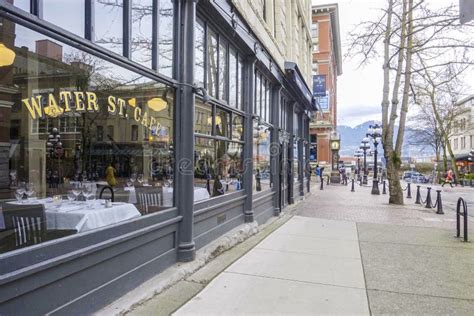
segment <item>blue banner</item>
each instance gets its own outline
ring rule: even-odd
[[[313,95],[317,97],[327,96],[326,95],[326,75],[314,75],[313,78]]]

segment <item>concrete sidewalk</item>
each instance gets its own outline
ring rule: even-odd
[[[369,314],[369,308],[359,246],[356,223],[295,216],[219,275],[200,293],[176,312],[176,315],[217,314],[225,315],[262,314]]]

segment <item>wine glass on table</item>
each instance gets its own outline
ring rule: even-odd
[[[90,206],[90,202],[89,199],[93,194],[93,192],[92,183],[88,182],[84,183],[83,184],[82,189],[82,193],[86,200],[86,204],[89,206]]]
[[[139,183],[141,187],[144,181],[144,177],[143,174],[138,174],[137,179],[137,180]]]
[[[81,183],[79,182],[74,182],[72,185],[72,189],[71,191],[74,196],[74,200],[77,201],[78,201],[78,198],[81,193]]]
[[[15,197],[17,201],[17,202],[22,203],[23,203],[23,198],[25,193],[25,189],[21,187],[18,187],[15,191]]]
[[[29,200],[35,193],[35,190],[34,183],[30,182],[26,185],[26,189],[25,192]]]

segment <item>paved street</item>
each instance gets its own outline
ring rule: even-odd
[[[455,232],[454,212],[446,205],[445,215],[438,215],[434,212],[414,203],[414,199],[406,201],[406,206],[392,206],[387,203],[388,195],[372,196],[369,187],[356,186],[356,192],[350,192],[350,186],[330,185],[321,190],[314,185],[312,195],[298,206],[297,214],[210,281],[203,282],[199,272],[185,280],[186,288],[197,287],[195,296],[175,312],[176,315],[245,315],[250,314],[281,315],[348,314],[353,315],[408,314],[471,315],[474,308],[474,244],[462,242],[453,237]],[[136,310],[134,314],[161,314],[155,305]],[[474,237],[474,219],[470,218],[470,235]]]

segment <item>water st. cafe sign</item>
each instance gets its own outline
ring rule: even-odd
[[[99,103],[96,93],[87,91],[61,91],[57,96],[52,93],[46,94],[40,94],[27,98],[21,100],[22,104],[28,111],[32,119],[41,119],[47,117],[55,118],[73,111],[77,113],[94,112],[99,112],[104,105]],[[127,111],[127,105],[133,109],[133,119],[140,124],[146,127],[152,131],[158,131],[161,127],[157,119],[138,107],[136,98],[125,99],[111,95],[106,98],[107,102],[106,106],[108,114],[118,115],[124,118],[129,118]],[[161,111],[167,108],[167,101],[162,98],[157,97],[149,99],[146,103],[147,107],[155,112]]]

